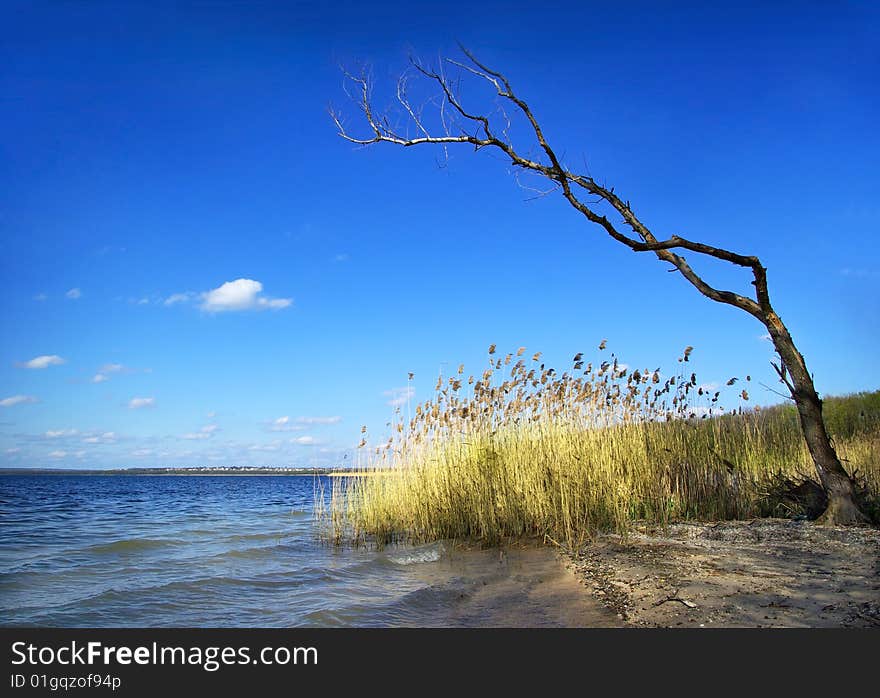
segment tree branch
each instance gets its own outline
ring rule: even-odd
[[[515,149],[508,135],[509,117],[502,111],[507,122],[502,138],[496,134],[489,117],[466,109],[457,94],[452,82],[442,70],[432,70],[412,58],[410,63],[421,75],[440,89],[442,99],[440,109],[441,135],[431,134],[420,113],[413,108],[407,96],[407,75],[402,75],[397,85],[397,99],[406,117],[422,135],[410,138],[389,127],[387,118],[378,119],[370,99],[370,82],[366,72],[356,76],[344,71],[344,76],[358,87],[360,107],[372,132],[370,137],[355,137],[346,130],[337,112],[331,109],[330,113],[341,137],[350,142],[361,145],[385,142],[407,147],[429,144],[446,146],[455,143],[469,143],[476,149],[491,147],[502,151],[514,166],[550,179],[558,186],[569,203],[591,222],[600,226],[614,239],[635,252],[652,252],[661,260],[670,264],[703,295],[715,301],[737,307],[765,322],[767,312],[771,310],[765,270],[757,257],[741,254],[674,235],[659,241],[633,212],[628,201],[624,202],[613,190],[599,184],[593,178],[572,172],[565,168],[548,140],[529,105],[516,95],[507,77],[479,61],[469,50],[462,46],[461,50],[470,63],[447,58],[445,62],[489,83],[498,97],[512,104],[525,117],[548,164],[524,156]],[[751,269],[757,294],[754,300],[731,291],[715,288],[699,275],[682,256],[672,250],[685,250]],[[619,213],[632,234],[623,233],[604,215],[600,215],[575,194],[575,187],[605,202]],[[476,127],[475,133],[452,134],[452,124],[446,115],[446,104],[460,118]]]

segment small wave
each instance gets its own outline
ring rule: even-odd
[[[273,532],[249,533],[245,534],[239,533],[224,536],[223,540],[229,544],[244,542],[280,540],[290,536],[289,531],[271,531]]]
[[[443,546],[437,545],[432,547],[414,550],[388,555],[388,560],[395,564],[404,566],[423,563],[440,561],[444,551]]]
[[[99,554],[106,554],[136,552],[178,545],[178,543],[172,540],[162,539],[140,538],[132,538],[119,540],[108,543],[95,544],[86,548],[87,552]]]
[[[416,625],[429,626],[442,624],[450,609],[473,597],[474,585],[472,581],[463,579],[454,578],[443,582],[428,585],[408,592],[380,608],[372,609],[372,613],[375,617],[383,619],[384,624],[394,627],[404,627]]]
[[[254,560],[277,554],[285,546],[279,545],[270,545],[259,547],[253,547],[242,549],[231,549],[206,558],[207,561],[215,562],[227,560]]]

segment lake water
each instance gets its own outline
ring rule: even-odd
[[[317,485],[330,490],[329,478],[288,476],[99,476],[0,475],[0,625],[74,627],[229,627],[354,626],[358,627],[591,626],[615,624],[605,611],[593,604],[550,549],[462,550],[445,542],[374,550],[327,547],[319,541],[312,511]]]

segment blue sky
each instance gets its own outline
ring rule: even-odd
[[[706,384],[751,373],[753,404],[775,403],[772,352],[760,324],[739,311],[713,304],[653,259],[629,253],[588,225],[558,195],[532,199],[496,154],[457,149],[442,169],[432,149],[356,148],[338,137],[326,109],[333,102],[357,129],[357,112],[346,100],[338,65],[371,64],[380,103],[411,52],[431,60],[463,43],[511,79],[568,163],[615,187],[659,237],[674,233],[759,255],[769,269],[771,293],[825,395],[878,388],[880,180],[879,10],[869,2],[738,4],[632,3],[511,3],[470,6],[261,3],[137,4],[4,2],[0,24],[0,227],[4,292],[0,297],[0,467],[110,467],[172,465],[337,465],[358,441],[362,423],[379,442],[413,371],[412,402],[429,398],[439,370],[459,364],[481,372],[490,342],[503,353],[524,345],[561,369],[578,350],[593,359],[603,338],[625,364],[675,371],[682,348],[693,344],[692,366]],[[746,292],[748,279],[722,267],[700,265],[713,281]]]

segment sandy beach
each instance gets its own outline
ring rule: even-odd
[[[635,528],[626,536],[603,533],[575,551],[564,551],[535,541],[509,542],[502,547],[487,549],[445,542],[440,560],[419,566],[427,586],[439,591],[435,581],[443,578],[442,593],[446,600],[441,608],[424,609],[415,624],[432,627],[769,627],[819,627],[880,628],[880,530],[867,528],[822,527],[806,521],[758,519],[712,523],[690,523]]]
[[[607,534],[567,555],[567,564],[594,597],[628,627],[847,627],[880,628],[880,530],[864,528],[824,528],[805,521],[761,519],[715,523],[687,523],[637,529],[625,537]]]

